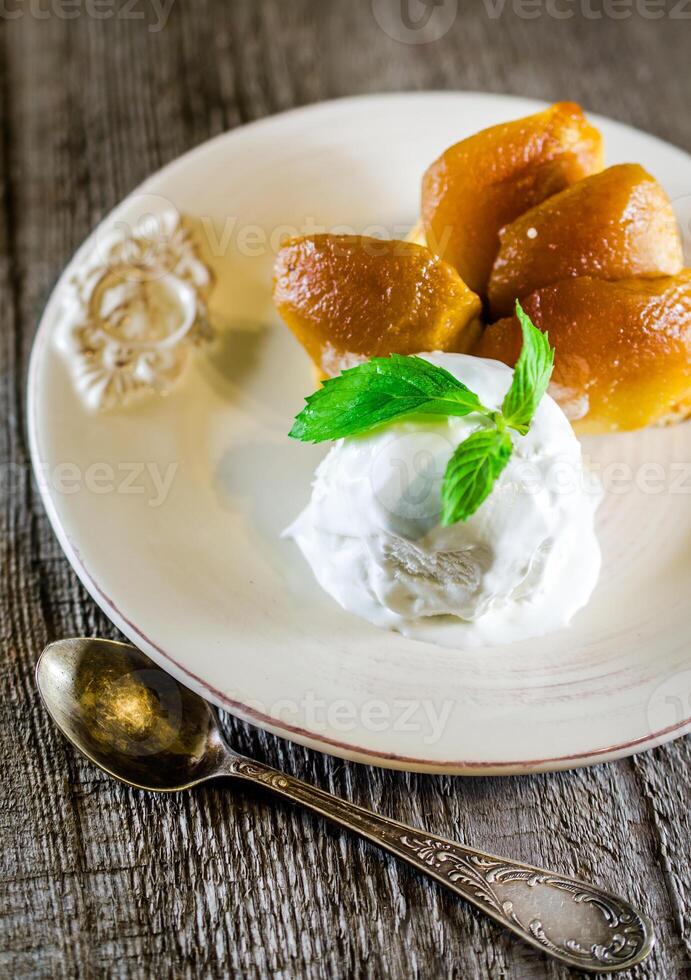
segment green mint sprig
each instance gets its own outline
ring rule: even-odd
[[[483,416],[485,425],[458,446],[447,467],[441,489],[441,524],[446,526],[465,521],[476,512],[492,491],[495,482],[510,460],[513,450],[509,428],[523,436],[527,434],[536,410],[548,387],[554,364],[554,354],[547,335],[538,330],[517,301],[516,310],[523,337],[522,350],[514,370],[513,380],[499,412],[483,405],[477,395],[447,371],[419,357],[394,354],[388,357],[374,358],[363,364],[342,372],[340,376],[326,381],[318,391],[308,397],[290,432],[290,436],[301,441],[317,443],[362,434],[403,417],[430,415],[461,417],[473,413]]]
[[[492,491],[495,482],[510,460],[513,450],[511,438],[507,430],[496,427],[476,431],[457,447],[447,467],[441,487],[441,510],[440,521],[443,526],[449,526],[466,520],[476,512]]]
[[[516,312],[523,334],[523,344],[520,356],[515,368],[513,381],[502,407],[502,413],[506,424],[523,435],[527,434],[533,417],[540,402],[547,390],[554,367],[554,352],[549,343],[548,334],[538,331],[517,300]]]
[[[324,381],[323,386],[306,399],[306,406],[296,419],[289,435],[295,439],[316,443],[366,432],[382,424],[413,414],[429,414],[447,416],[464,416],[473,412],[487,413],[477,396],[447,371],[419,357],[393,354],[387,357],[378,357],[343,372],[337,377]]]

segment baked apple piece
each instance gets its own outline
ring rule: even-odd
[[[423,180],[422,213],[427,245],[457,269],[470,288],[483,295],[498,251],[500,230],[525,211],[577,181],[601,170],[604,164],[602,138],[598,130],[589,124],[578,105],[564,102],[556,104],[538,114],[487,129],[449,148],[427,171]]]
[[[612,167],[580,181],[524,213],[501,231],[499,252],[489,281],[488,296],[493,317],[510,315],[517,297],[522,298],[537,289],[571,277],[586,276],[611,280],[626,278],[676,275],[683,268],[683,250],[677,220],[668,197],[658,182],[639,165],[625,164]]]
[[[691,269],[685,269],[678,276],[653,279],[628,279],[611,282],[588,277],[573,278],[535,291],[521,304],[538,328],[547,332],[555,351],[555,368],[550,392],[580,432],[597,433],[632,429],[683,420],[691,413]],[[521,349],[521,330],[515,317],[502,319],[487,328],[473,353],[514,365]]]
[[[279,313],[312,358],[324,376],[332,376],[364,359],[393,353],[408,354],[433,350],[466,352],[479,337],[481,302],[465,285],[455,270],[424,247],[404,241],[388,241],[356,236],[338,236],[326,234],[292,239],[281,248],[275,265],[274,300]]]

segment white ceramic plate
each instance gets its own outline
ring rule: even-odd
[[[416,218],[421,174],[447,145],[486,126],[535,111],[540,104],[517,98],[467,93],[434,93],[356,98],[299,110],[243,128],[201,146],[151,178],[105,221],[96,236],[165,202],[201,220],[198,233],[219,280],[211,302],[212,318],[223,325],[219,350],[199,357],[173,394],[144,400],[122,411],[90,415],[81,404],[54,340],[68,281],[95,241],[88,242],[65,273],[46,310],[36,339],[30,371],[29,414],[33,461],[51,521],[70,562],[97,603],[131,640],[192,688],[256,725],[335,755],[392,767],[453,773],[499,773],[568,768],[622,756],[667,741],[691,729],[691,607],[691,426],[590,440],[585,449],[605,470],[610,489],[598,520],[605,564],[599,588],[571,629],[542,639],[483,651],[448,650],[381,631],[340,610],[317,586],[296,547],[279,536],[307,500],[313,468],[322,451],[291,442],[285,432],[315,381],[306,357],[271,308],[272,247],[262,245],[261,233],[276,241],[287,228],[346,227],[401,237]],[[683,213],[691,184],[691,159],[679,150],[613,121],[601,119],[610,164],[638,160],[660,179]],[[158,492],[150,474],[174,474],[168,494]]]

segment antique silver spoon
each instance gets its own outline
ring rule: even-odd
[[[137,649],[121,643],[87,638],[62,640],[47,646],[38,663],[36,673],[40,693],[53,720],[76,748],[108,774],[134,788],[162,792],[180,791],[218,777],[234,777],[266,787],[363,836],[435,879],[544,953],[577,969],[604,972],[626,970],[641,962],[650,953],[655,939],[649,919],[625,901],[583,881],[490,855],[380,816],[232,751],[224,740],[215,709],[163,671]]]

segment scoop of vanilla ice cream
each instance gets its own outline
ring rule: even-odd
[[[317,469],[310,503],[287,533],[296,540],[321,586],[345,608],[380,626],[448,645],[478,646],[505,643],[562,628],[588,600],[599,576],[600,552],[594,530],[594,515],[601,498],[598,484],[584,469],[580,446],[562,410],[547,395],[539,405],[528,436],[511,433],[515,452],[488,499],[468,521],[444,528],[439,524],[440,489],[446,467],[457,446],[486,423],[477,413],[461,418],[430,417],[404,420],[363,436],[340,440]],[[512,382],[512,370],[500,363],[467,355],[435,353],[420,355],[450,372],[477,393],[484,406],[499,409]]]

